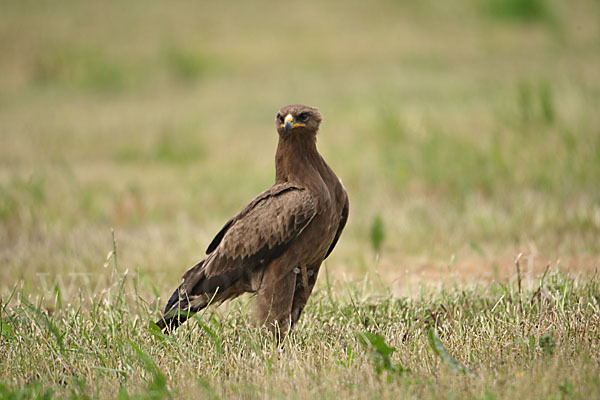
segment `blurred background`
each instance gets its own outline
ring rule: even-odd
[[[5,295],[17,284],[33,292],[45,289],[46,282],[61,276],[76,287],[99,282],[111,272],[103,265],[112,245],[111,231],[114,227],[121,271],[135,272],[164,299],[187,267],[201,258],[208,243],[226,220],[274,181],[275,113],[283,104],[302,103],[318,107],[325,117],[318,140],[320,151],[348,188],[351,204],[350,223],[326,266],[332,280],[359,280],[367,274],[378,274],[398,293],[404,293],[410,282],[436,282],[449,275],[465,283],[507,277],[514,273],[513,259],[522,252],[529,270],[543,271],[548,262],[568,270],[590,272],[600,266],[600,2],[596,0],[560,1],[546,0],[360,1],[247,2],[77,1],[7,1],[0,3],[0,294]]]

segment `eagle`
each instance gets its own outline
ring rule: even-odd
[[[347,222],[349,210],[348,195],[342,183],[317,150],[316,138],[323,117],[317,108],[297,104],[284,106],[276,115],[275,123],[279,138],[275,158],[275,182],[272,187],[261,193],[225,224],[208,246],[205,258],[185,272],[180,285],[168,300],[162,318],[156,323],[163,331],[172,332],[189,317],[211,304],[218,304],[247,292],[255,294],[257,322],[282,339],[298,320],[314,287],[322,262],[331,254]]]

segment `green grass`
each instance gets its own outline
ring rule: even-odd
[[[173,398],[195,394],[201,397],[226,398],[299,397],[396,398],[400,396],[419,398],[596,398],[600,393],[597,371],[600,366],[600,281],[597,276],[575,278],[554,269],[539,279],[531,290],[521,289],[516,281],[466,287],[444,286],[441,291],[422,286],[417,299],[396,298],[374,281],[365,281],[366,285],[348,285],[331,296],[323,285],[317,290],[298,326],[279,348],[262,331],[246,324],[251,317],[248,298],[202,314],[168,337],[148,324],[157,317],[157,299],[141,297],[139,290],[147,289],[139,276],[114,275],[109,287],[80,304],[66,304],[58,292],[34,299],[17,290],[10,305],[1,303],[2,345],[0,352],[4,365],[0,378],[4,383],[0,388],[5,397],[65,397]]]
[[[417,397],[597,397],[597,319],[597,269],[600,264],[600,25],[600,4],[595,0],[583,0],[571,5],[555,0],[432,1],[306,2],[283,5],[267,1],[200,4],[122,1],[118,5],[68,0],[63,5],[5,0],[0,6],[0,298],[3,306],[1,394],[39,398],[50,390],[57,396],[130,397],[192,391],[200,396],[334,397],[339,389],[352,397],[376,393],[383,398],[402,393]],[[193,322],[172,340],[158,338],[146,326],[187,267],[196,262],[223,223],[274,180],[273,159],[277,141],[273,120],[279,106],[298,102],[319,107],[325,118],[318,140],[319,149],[347,187],[351,202],[349,222],[312,299],[300,329],[280,351],[246,323],[250,315],[248,299]],[[119,239],[119,277],[128,271],[126,299],[116,305],[115,273],[103,264],[112,248],[111,228]],[[549,275],[542,310],[529,299],[548,263],[564,272]],[[514,258],[522,252],[523,311],[516,306]],[[435,333],[442,347],[429,333],[431,312],[442,317]],[[450,365],[467,367],[476,377],[455,376]],[[383,297],[365,302],[374,293]]]
[[[496,18],[528,22],[546,22],[552,19],[552,2],[545,0],[496,0],[489,2],[488,10],[490,15]]]

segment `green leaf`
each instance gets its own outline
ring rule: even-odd
[[[360,342],[363,346],[370,346],[380,354],[384,356],[388,356],[393,353],[396,349],[390,346],[385,343],[385,339],[382,335],[376,334],[369,332],[361,332],[358,337]]]
[[[6,323],[2,321],[0,321],[0,332],[3,337],[10,339],[14,339],[14,334],[11,326]]]
[[[398,373],[411,372],[411,369],[405,369],[402,365],[393,363],[390,356],[396,349],[390,346],[385,342],[385,338],[381,335],[368,332],[362,332],[357,335],[360,344],[371,351],[372,360],[374,362],[377,375],[380,375],[384,370],[393,373]]]
[[[135,351],[138,359],[146,371],[152,373],[153,379],[148,386],[147,391],[148,397],[159,399],[169,397],[169,391],[166,385],[166,377],[150,356],[134,342],[130,340],[129,342],[131,346]]]
[[[156,323],[151,321],[148,325],[148,332],[153,335],[153,336],[159,340],[164,341],[174,341],[174,339],[170,336],[165,334],[161,329]]]
[[[375,253],[379,253],[381,249],[383,243],[385,239],[385,229],[383,219],[381,215],[377,215],[373,220],[371,227],[370,234],[371,244],[373,249]]]
[[[197,321],[200,326],[208,335],[211,340],[214,344],[217,355],[221,355],[222,353],[222,338],[212,329],[198,318],[197,317]]]
[[[429,345],[437,356],[439,356],[454,372],[463,374],[470,377],[474,377],[475,375],[463,365],[450,355],[445,348],[436,333],[435,328],[430,328],[428,332]]]

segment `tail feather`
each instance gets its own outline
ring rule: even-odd
[[[163,332],[167,333],[172,332],[178,328],[181,324],[187,320],[187,316],[173,317],[170,318],[162,316],[164,317],[157,321],[156,320],[156,324]]]
[[[194,314],[200,311],[206,307],[212,302],[220,302],[225,299],[223,295],[227,295],[222,291],[218,290],[212,295],[205,293],[199,295],[193,294],[189,297],[180,294],[184,292],[181,285],[171,296],[165,307],[162,318],[156,322],[160,329],[167,332],[171,332],[176,329]]]
[[[169,332],[174,331],[180,325],[187,320],[188,316],[184,313],[179,313],[175,311],[186,308],[187,299],[180,300],[179,295],[180,287],[176,289],[169,299],[165,308],[163,314],[162,318],[156,322],[156,323],[161,330]]]
[[[235,286],[245,274],[244,268],[234,269],[215,276],[207,277],[204,273],[203,267],[207,259],[205,259],[187,271],[183,278],[184,282],[173,292],[166,305],[164,310],[163,317],[155,323],[164,331],[169,332],[173,331],[195,313],[203,309],[211,303],[219,303],[230,298],[235,297],[243,293]]]
[[[164,312],[165,314],[171,310],[179,301],[179,294],[181,287],[180,285],[173,293],[167,303],[165,307]]]

